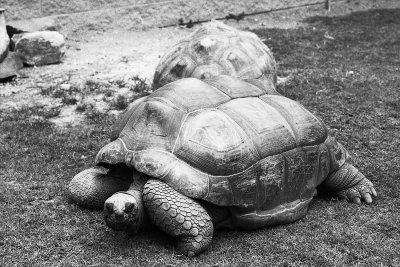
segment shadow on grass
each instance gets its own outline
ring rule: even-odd
[[[135,237],[128,237],[105,228],[100,212],[82,210],[67,200],[66,186],[73,175],[82,170],[91,166],[96,153],[107,142],[113,118],[107,115],[91,114],[85,127],[57,130],[46,120],[58,112],[38,109],[24,110],[0,114],[0,199],[2,203],[2,217],[0,227],[0,266],[23,266],[33,263],[39,266],[121,266],[142,265],[247,266],[251,265],[266,266],[395,266],[400,264],[399,251],[399,193],[400,161],[399,157],[400,137],[400,68],[400,10],[375,10],[334,18],[315,17],[307,20],[307,26],[295,30],[263,29],[255,31],[259,36],[266,39],[279,63],[279,75],[288,77],[287,82],[279,86],[279,90],[287,96],[299,101],[315,114],[323,119],[335,132],[338,139],[352,153],[354,163],[376,186],[379,196],[374,204],[357,206],[327,198],[317,198],[312,202],[308,215],[296,223],[248,232],[228,231],[217,231],[210,249],[192,260],[174,254],[174,243],[156,229]]]

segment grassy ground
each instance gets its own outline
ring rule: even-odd
[[[101,213],[81,209],[69,201],[66,192],[66,186],[73,175],[91,165],[98,149],[106,143],[113,117],[89,112],[88,123],[85,127],[58,130],[45,120],[57,114],[57,110],[30,109],[0,114],[0,201],[1,205],[0,232],[0,266],[145,266],[371,266],[400,266],[399,192],[400,164],[399,152],[400,138],[400,10],[382,10],[360,13],[338,18],[314,18],[309,20],[309,27],[293,30],[260,30],[256,32],[272,48],[280,66],[280,75],[291,78],[279,88],[284,94],[299,101],[336,131],[337,137],[353,154],[355,164],[375,185],[379,195],[374,204],[357,206],[327,198],[317,198],[312,202],[308,215],[296,223],[249,232],[229,231],[217,231],[211,247],[204,253],[192,260],[175,254],[174,243],[159,231],[155,230],[132,237],[107,229],[103,222]]]

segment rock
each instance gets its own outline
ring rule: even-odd
[[[6,27],[7,33],[10,39],[10,46],[9,46],[11,51],[14,51],[15,49],[15,42],[17,39],[16,37],[14,40],[12,39],[14,35],[16,35],[20,34],[21,38],[22,37],[21,33],[27,33],[27,31],[14,27],[10,25],[6,25]],[[19,38],[18,39],[19,41]]]
[[[23,63],[19,56],[15,53],[10,51],[7,54],[6,58],[0,63],[0,80],[9,78],[16,75],[18,70],[22,68],[23,67]]]
[[[69,84],[61,84],[60,87],[61,90],[65,91],[69,91],[71,89],[71,85]]]
[[[19,54],[23,62],[28,65],[45,65],[50,64],[59,63],[65,52],[65,43],[63,35],[57,32],[53,31],[40,31],[36,32],[18,34],[14,35],[12,39],[14,43],[15,47],[15,52]]]
[[[19,33],[21,34],[15,34],[11,37],[10,42],[10,43],[9,47],[11,51],[15,51],[15,46],[18,41],[23,37],[23,33]]]
[[[0,80],[7,79],[16,75],[18,70],[23,67],[23,63],[18,55],[14,53],[9,51],[9,47],[10,41],[9,35],[7,34],[7,30],[5,22],[4,9],[0,8]]]
[[[10,40],[6,30],[5,18],[4,13],[5,10],[1,8],[0,9],[0,62],[2,62],[5,58],[7,56]]]

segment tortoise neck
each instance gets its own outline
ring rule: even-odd
[[[130,194],[136,196],[138,192],[139,193],[141,197],[141,195],[143,191],[143,188],[145,184],[149,179],[149,177],[145,175],[134,170],[133,172],[132,181],[129,188],[126,192],[128,194]]]

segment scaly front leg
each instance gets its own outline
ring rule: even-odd
[[[183,254],[189,256],[194,256],[207,248],[211,242],[213,234],[213,224],[210,216],[207,212],[198,202],[179,193],[162,181],[156,180],[150,180],[144,185],[143,197],[148,215],[155,225],[168,234],[178,239],[178,250]]]

